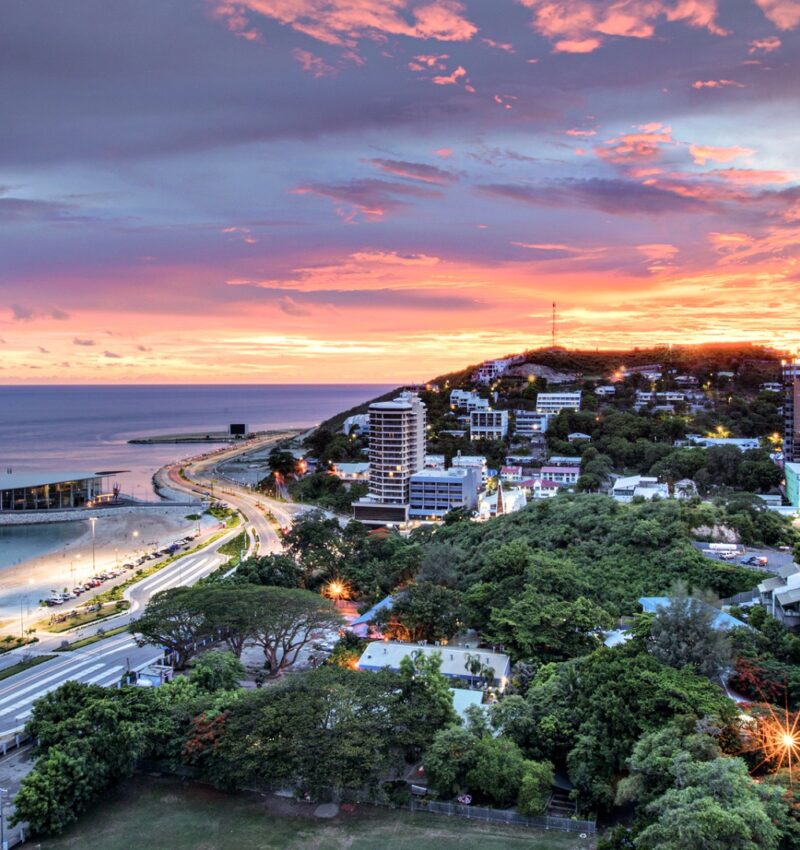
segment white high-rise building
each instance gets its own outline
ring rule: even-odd
[[[784,443],[783,447],[784,461],[789,463],[800,461],[800,359],[792,359],[783,362],[782,370],[783,374],[784,400],[783,410],[784,418]]]
[[[408,518],[409,482],[411,476],[425,467],[426,407],[418,396],[412,393],[404,393],[392,401],[372,403],[369,408],[369,493],[367,497],[354,503],[354,517],[364,522],[379,523],[405,522]]]
[[[575,392],[541,393],[537,394],[536,411],[540,413],[559,414],[562,409],[575,410],[580,410],[581,404],[581,392]]]

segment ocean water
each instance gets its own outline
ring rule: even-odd
[[[131,438],[163,434],[226,430],[229,423],[244,422],[253,430],[268,430],[289,427],[308,427],[387,391],[391,387],[383,385],[280,385],[182,386],[0,386],[0,481],[10,467],[14,472],[127,470],[116,478],[123,492],[142,498],[152,497],[151,477],[165,463],[202,452],[202,446],[188,444],[128,445]]]
[[[300,385],[184,386],[0,387],[0,482],[9,468],[15,472],[91,472],[126,469],[115,478],[123,493],[146,499],[153,499],[152,474],[166,463],[201,452],[206,444],[129,445],[128,439],[163,434],[226,430],[231,422],[244,422],[254,431],[293,427],[306,428],[392,389],[384,385],[325,385],[318,386]],[[82,533],[83,522],[0,528],[0,569],[48,553],[56,553]]]

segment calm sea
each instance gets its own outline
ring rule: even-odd
[[[267,385],[193,386],[74,386],[0,387],[0,477],[10,468],[15,472],[129,470],[118,478],[122,491],[140,497],[151,497],[151,475],[165,463],[200,452],[200,447],[189,445],[129,446],[128,439],[161,434],[227,430],[229,423],[244,422],[253,430],[277,429],[285,427],[309,427],[334,414],[360,404],[392,388],[384,385]]]

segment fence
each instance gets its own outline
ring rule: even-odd
[[[452,803],[412,798],[407,807],[414,812],[420,811],[491,822],[572,832],[588,835],[596,834],[596,821],[547,816],[527,817],[520,815],[514,811],[463,805]]]
[[[737,605],[746,604],[759,599],[760,598],[760,594],[757,588],[752,590],[736,594],[729,598],[722,600],[723,604],[730,605]]]

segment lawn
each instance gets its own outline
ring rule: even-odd
[[[341,814],[333,820],[314,819],[313,806],[272,797],[266,800],[250,795],[227,795],[206,787],[185,785],[173,780],[139,777],[124,784],[60,837],[35,843],[44,850],[218,850],[524,850],[587,850],[593,846],[590,841],[571,834],[490,825],[441,816],[361,806],[353,813]]]

